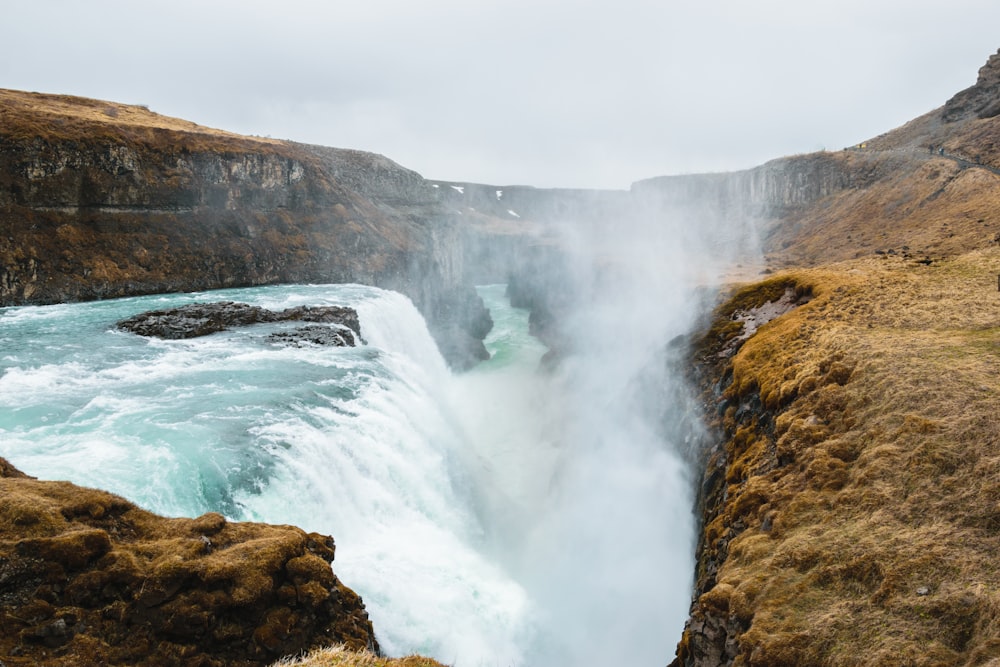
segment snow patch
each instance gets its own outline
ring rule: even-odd
[[[464,194],[464,186],[460,186],[452,185],[451,188],[455,190],[461,194]]]
[[[496,196],[497,200],[500,200],[502,196],[503,192],[503,190],[498,190],[500,189],[496,190]]]
[[[522,217],[519,214],[512,210],[508,209],[507,213],[514,217],[518,218]]]

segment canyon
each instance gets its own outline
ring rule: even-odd
[[[531,310],[536,335],[559,357],[561,315],[576,298],[558,228],[600,229],[611,221],[676,216],[724,234],[736,227],[756,229],[758,262],[749,253],[734,285],[723,285],[704,329],[685,338],[691,377],[710,431],[696,459],[700,530],[691,614],[673,664],[679,666],[842,664],[974,665],[1000,662],[1000,578],[992,556],[1000,546],[1000,446],[995,406],[1000,404],[997,277],[1000,267],[1000,52],[983,66],[976,84],[907,125],[841,150],[785,157],[742,172],[659,177],[637,182],[627,191],[547,189],[428,180],[380,155],[229,134],[114,102],[0,90],[0,306],[58,303],[136,295],[294,282],[358,282],[400,291],[414,300],[451,367],[465,370],[482,358],[491,319],[472,287],[487,282],[510,282],[512,299]],[[95,491],[46,486],[5,465],[3,482],[16,492],[92,497],[88,504],[11,516],[1,547],[26,574],[1,578],[5,615],[5,647],[24,646],[123,661],[88,633],[114,615],[96,602],[87,613],[59,610],[65,594],[101,596],[83,585],[124,560],[114,539],[118,518],[140,510]],[[332,599],[354,600],[324,566],[334,555],[325,538],[288,531],[289,546],[265,565],[288,581],[253,594],[256,654],[237,658],[251,664],[337,639],[359,648],[368,643],[360,601],[345,612],[355,625],[335,637],[287,601],[327,610]],[[203,517],[170,524],[188,583],[214,576],[232,598],[245,577],[199,552],[201,521],[227,540],[253,542],[254,529]],[[71,557],[56,548],[75,539],[85,548]],[[133,586],[137,565],[115,586]],[[164,573],[161,587],[181,596]],[[209,612],[198,606],[192,625]]]

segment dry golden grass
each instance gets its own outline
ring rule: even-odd
[[[320,636],[360,650],[371,644],[373,633],[359,597],[336,578],[329,564],[334,555],[333,539],[292,527],[229,521],[214,512],[192,519],[159,517],[111,494],[63,482],[34,480],[0,459],[0,579],[0,653],[7,665],[54,665],[199,664],[265,664],[269,658],[318,645]],[[43,641],[53,620],[62,618],[68,629],[55,643]],[[127,630],[107,620],[128,619]]]
[[[342,646],[329,647],[331,648],[318,649],[302,657],[296,658],[287,658],[274,663],[273,667],[445,667],[440,663],[428,658],[417,656],[411,656],[400,658],[386,658],[377,656],[370,652],[361,652],[348,650]]]
[[[119,144],[123,139],[139,140],[152,145],[183,140],[188,150],[214,149],[218,150],[268,152],[282,146],[285,142],[261,137],[250,137],[203,126],[192,122],[155,113],[146,107],[65,95],[33,93],[0,88],[0,136],[5,135],[15,139],[43,139],[47,141],[78,141],[88,144],[105,140],[112,140]]]
[[[735,665],[978,665],[1000,657],[1000,352],[1000,248],[979,250],[924,266],[897,258],[867,259],[780,274],[761,284],[743,288],[719,313],[723,316],[773,292],[776,285],[793,284],[814,296],[810,302],[760,328],[732,360],[733,382],[727,392],[734,405],[757,393],[773,420],[738,421],[732,406],[723,418],[732,436],[728,444],[727,499],[723,513],[706,527],[707,546],[729,548],[715,587],[702,596],[700,607],[732,613],[747,629],[738,639],[740,655]]]
[[[817,266],[850,259],[870,257],[879,250],[918,260],[926,258],[933,260],[1000,245],[1000,117],[944,124],[940,108],[865,143],[866,149],[804,156],[806,162],[821,155],[850,185],[830,183],[832,194],[804,207],[786,209],[765,224],[764,239],[768,263],[773,267]],[[787,167],[798,168],[793,160]],[[936,151],[943,146],[944,156]]]

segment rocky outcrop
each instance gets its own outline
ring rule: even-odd
[[[700,518],[701,530],[697,547],[695,580],[692,611],[671,667],[721,667],[731,665],[740,652],[738,639],[748,628],[750,619],[732,612],[717,591],[719,572],[728,558],[730,541],[747,527],[744,518],[732,516],[733,469],[745,451],[749,434],[766,439],[773,435],[776,413],[773,405],[766,406],[757,385],[750,385],[742,390],[733,386],[732,358],[759,327],[810,300],[811,289],[787,278],[778,278],[748,288],[734,295],[717,309],[710,327],[691,347],[695,364],[689,368],[691,382],[700,394],[703,416],[711,434],[707,448],[696,456],[695,465],[702,472],[697,497],[697,514]],[[762,473],[776,464],[771,461],[755,472]]]
[[[378,648],[362,600],[335,576],[330,567],[335,553],[332,538],[292,527],[230,522],[215,512],[192,519],[167,519],[153,515],[112,494],[61,482],[36,481],[0,458],[0,654],[5,665],[160,665],[239,666],[267,665],[279,657],[338,642],[355,649]]]
[[[942,116],[944,121],[950,123],[971,118],[985,119],[1000,115],[1000,50],[986,61],[988,62],[979,70],[976,84],[954,95],[945,105]]]
[[[408,295],[422,312],[455,367],[465,367],[485,352],[480,339],[485,309],[465,277],[459,219],[436,200],[433,189],[419,175],[377,155],[234,135],[155,115],[143,108],[75,98],[0,90],[0,305],[37,304],[144,294],[292,282],[358,282],[396,290]]]
[[[119,329],[140,335],[168,339],[183,339],[204,336],[238,326],[266,323],[295,321],[325,323],[327,327],[310,327],[305,337],[337,346],[354,346],[361,336],[357,312],[353,308],[332,306],[314,307],[300,306],[277,312],[257,306],[231,302],[216,302],[191,304],[171,309],[150,311],[119,321],[116,325]],[[299,337],[290,332],[282,332],[275,340],[294,340]]]

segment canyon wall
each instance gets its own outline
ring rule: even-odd
[[[480,340],[489,327],[488,315],[466,278],[460,247],[464,233],[456,216],[438,203],[432,188],[416,174],[378,155],[232,135],[157,116],[144,109],[88,100],[0,90],[0,305],[40,304],[144,294],[294,282],[361,282],[400,291],[414,299],[453,366],[466,367],[486,354]]]

